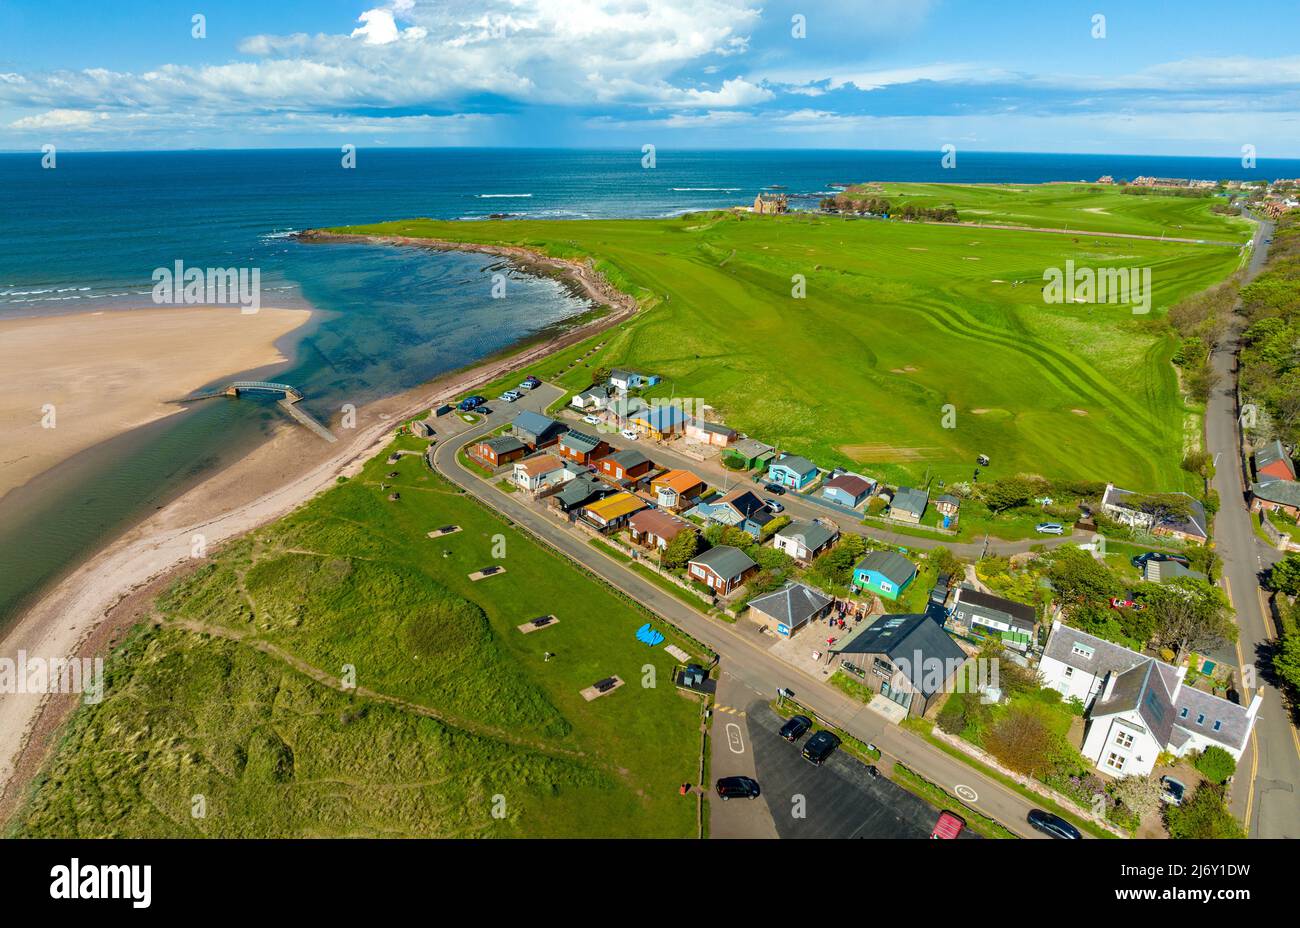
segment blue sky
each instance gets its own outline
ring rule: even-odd
[[[1260,158],[1300,156],[1300,3],[1265,0],[1238,9],[1199,0],[1177,2],[1036,0],[490,0],[0,0],[0,149],[107,149],[459,145],[629,147],[929,149],[950,143],[969,150],[1095,152],[1239,156],[1243,144],[1255,145]],[[204,37],[192,36],[194,13],[204,15]],[[794,36],[796,16],[803,16],[805,36]]]

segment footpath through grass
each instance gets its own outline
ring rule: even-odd
[[[108,663],[109,682],[103,703],[78,708],[40,783],[9,829],[25,836],[695,836],[696,806],[678,796],[677,786],[698,776],[699,707],[678,694],[671,680],[672,657],[633,638],[650,615],[432,474],[417,455],[386,464],[389,448],[349,480],[278,522],[235,543],[166,593],[155,605],[163,630],[137,630]],[[625,685],[588,703],[579,691],[613,674]],[[515,627],[545,613],[559,617],[556,625],[524,635]],[[699,648],[656,621],[668,641],[703,659]],[[506,570],[475,583],[467,575],[492,564]],[[191,796],[205,796],[206,816],[191,817]],[[462,531],[432,540],[427,532],[450,523]],[[377,486],[382,479],[401,493],[394,503]],[[413,439],[399,439],[397,447],[419,447]]]

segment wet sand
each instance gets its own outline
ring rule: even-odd
[[[5,437],[0,458],[0,496],[85,449],[144,424],[178,412],[182,407],[168,402],[224,377],[288,362],[278,344],[312,317],[310,310],[266,308],[245,315],[238,307],[200,308],[125,309],[67,315],[0,320],[0,433]]]

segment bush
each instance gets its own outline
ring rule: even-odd
[[[1171,837],[1177,839],[1237,839],[1246,837],[1242,827],[1232,815],[1224,803],[1221,789],[1209,784],[1202,784],[1191,797],[1180,806],[1167,806],[1165,810],[1165,821]]]
[[[1211,746],[1201,753],[1194,762],[1194,767],[1211,781],[1221,784],[1226,782],[1236,771],[1236,761],[1229,752],[1219,746]]]

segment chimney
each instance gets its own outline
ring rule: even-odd
[[[1105,681],[1103,690],[1100,701],[1104,703],[1112,697],[1118,676],[1117,671],[1110,671],[1107,676]]]

